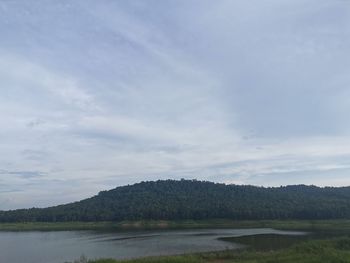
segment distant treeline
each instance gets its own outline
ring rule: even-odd
[[[350,218],[350,187],[343,187],[337,188],[331,187],[321,188],[314,186],[297,185],[293,186],[267,188],[251,186],[228,185],[194,180],[165,180],[152,182],[142,182],[137,184],[119,187],[109,191],[102,191],[96,196],[78,202],[41,209],[37,208],[6,211],[0,211],[0,222],[32,222],[37,221],[42,222],[77,221],[114,221],[147,219],[164,220],[191,219],[205,219],[224,218],[240,220],[255,219],[331,219]]]

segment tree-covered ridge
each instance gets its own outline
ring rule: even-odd
[[[350,218],[350,187],[330,187],[322,188],[314,186],[299,185],[282,187],[271,187],[267,188],[252,186],[229,185],[193,180],[162,180],[164,181],[142,182],[137,184],[119,187],[109,191],[102,191],[98,195],[78,202],[47,208],[34,208],[0,212],[0,222],[41,221],[45,222],[68,221],[114,221],[148,219],[162,219],[166,220],[187,219],[227,218],[240,220],[245,219],[323,219]]]

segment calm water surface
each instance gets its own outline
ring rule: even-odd
[[[291,235],[302,235],[302,232],[288,231],[282,231],[264,228],[265,229],[217,229],[195,230],[169,231],[156,231],[112,233],[104,233],[89,231],[70,231],[48,232],[0,232],[0,262],[21,263],[62,263],[66,261],[72,261],[84,255],[90,258],[111,258],[122,259],[149,256],[177,254],[241,248],[241,244],[218,240],[218,238],[227,237],[235,237],[266,234]]]

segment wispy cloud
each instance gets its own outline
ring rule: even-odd
[[[37,171],[12,171],[0,170],[0,175],[6,175],[15,176],[27,179],[41,177],[45,174],[42,173]]]
[[[75,106],[80,108],[95,107],[92,96],[87,91],[82,88],[78,87],[78,85],[73,79],[66,75],[52,72],[32,62],[27,59],[16,56],[12,56],[4,51],[1,51],[0,71],[5,91],[8,90],[8,95],[25,95],[27,94],[32,97],[33,93],[38,94],[44,97],[53,96],[59,99],[66,104]]]

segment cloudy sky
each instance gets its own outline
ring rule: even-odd
[[[0,210],[35,206],[40,207],[78,200],[95,194],[99,191],[146,180],[186,178],[228,183],[273,186],[292,184],[307,184],[341,186],[350,184],[350,0],[222,0],[218,1],[202,0],[88,1],[0,0]]]

